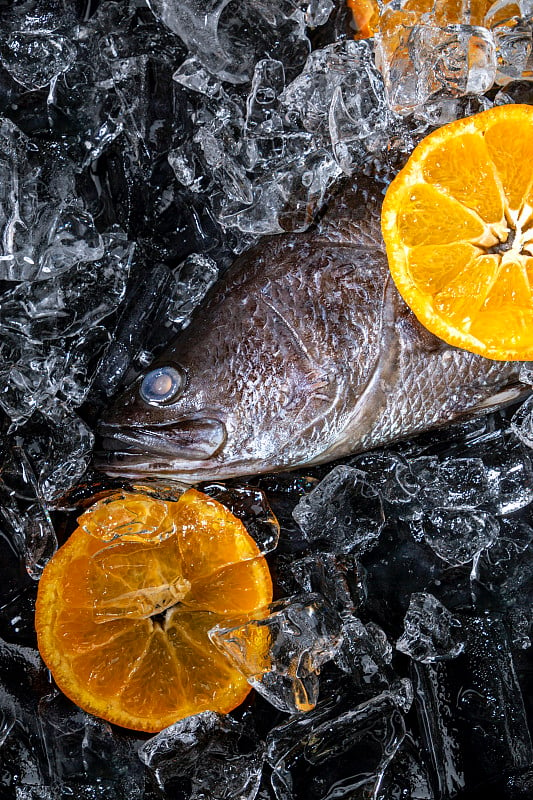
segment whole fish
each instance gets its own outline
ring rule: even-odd
[[[99,464],[107,473],[130,477],[171,476],[190,483],[321,463],[396,440],[509,402],[527,390],[518,380],[519,362],[496,362],[449,346],[425,330],[405,305],[391,279],[380,229],[381,194],[375,185],[366,184],[358,189],[350,188],[336,199],[320,223],[307,233],[269,237],[237,259],[186,328],[149,370],[118,397],[100,424],[103,446],[108,452]]]

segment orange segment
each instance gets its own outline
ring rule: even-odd
[[[485,233],[485,227],[482,221],[466,207],[456,200],[445,195],[429,183],[418,183],[402,187],[403,198],[397,216],[397,223],[402,244],[412,247],[430,244],[444,244],[467,241],[476,242],[482,239]]]
[[[230,664],[209,639],[209,629],[237,618],[245,620],[263,617],[272,597],[272,583],[266,562],[242,523],[222,505],[192,488],[177,501],[150,508],[153,498],[116,496],[104,506],[82,516],[84,528],[80,526],[46,566],[40,582],[36,610],[36,626],[40,652],[61,690],[85,710],[124,727],[155,732],[188,715],[207,710],[226,713],[243,701],[250,689],[245,677]],[[122,535],[106,528],[106,520],[117,523]]]
[[[196,582],[185,600],[184,604],[188,609],[201,608],[223,616],[242,616],[249,607],[256,590],[257,582],[262,583],[268,579],[268,569],[264,558],[258,558],[253,560],[242,562],[224,567],[218,573]]]
[[[533,241],[533,178],[530,168],[533,158],[533,106],[505,105],[447,125],[432,133],[416,147],[406,165],[388,188],[382,210],[382,229],[392,276],[402,296],[418,318],[429,330],[451,344],[494,359],[511,360],[529,360],[533,358],[533,298],[531,289]]]
[[[176,532],[176,540],[183,566],[183,576],[192,581],[212,574],[224,566],[256,557],[258,553],[257,545],[249,535],[241,522],[227,509],[217,502],[208,497],[200,506],[188,491],[174,507],[182,522],[182,526]],[[190,528],[197,532],[196,536],[187,535]]]
[[[533,165],[533,136],[524,136],[523,121],[514,114],[509,113],[509,118],[502,118],[485,131],[484,137],[488,152],[497,170],[508,206],[512,211],[519,212],[533,179],[531,171],[526,165]],[[510,111],[515,107],[509,106]]]
[[[424,180],[457,200],[465,207],[476,211],[486,223],[500,223],[504,221],[504,201],[496,181],[496,171],[488,152],[482,135],[477,132],[455,136],[447,143],[445,159],[440,151],[433,149],[428,152],[422,164]]]
[[[410,252],[409,265],[409,272],[411,278],[420,290],[428,294],[434,294],[444,289],[457,272],[457,264],[468,264],[482,251],[477,247],[468,243],[454,243],[443,245],[429,245],[413,247]]]
[[[479,311],[494,284],[498,278],[500,270],[500,259],[494,255],[483,255],[468,261],[461,271],[455,270],[455,274],[449,281],[445,287],[435,294],[435,307],[455,325],[463,325],[466,329],[470,326],[472,319]]]

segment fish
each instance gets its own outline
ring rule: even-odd
[[[212,289],[187,326],[153,364],[115,399],[100,420],[98,431],[102,444],[97,466],[110,475],[134,479],[171,478],[191,484],[316,465],[394,442],[501,406],[519,398],[528,390],[519,380],[520,362],[494,361],[448,345],[426,330],[404,303],[391,278],[380,227],[382,190],[378,183],[357,181],[335,196],[322,218],[307,232],[266,237],[237,259]]]

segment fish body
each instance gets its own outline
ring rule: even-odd
[[[100,465],[107,473],[129,477],[170,476],[190,483],[317,464],[407,437],[513,400],[527,390],[518,380],[520,362],[495,362],[449,346],[425,330],[403,302],[390,277],[380,226],[381,194],[372,184],[343,192],[311,232],[267,238],[236,260],[182,333],[150,369],[150,374],[171,367],[179,374],[181,389],[168,403],[154,403],[142,397],[143,376],[122,393],[107,412],[99,427],[108,453]]]

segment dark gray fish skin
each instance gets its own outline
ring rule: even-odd
[[[140,378],[119,396],[102,420],[100,430],[107,453],[97,465],[109,474],[135,478],[165,476],[192,483],[316,464],[384,444],[509,402],[527,390],[518,380],[520,362],[496,362],[447,345],[425,330],[403,303],[390,277],[380,226],[381,195],[375,187],[347,191],[335,201],[322,221],[308,233],[269,237],[236,261],[171,347],[151,366],[174,365],[186,375],[186,386],[177,401],[158,407],[144,402],[139,395]]]

